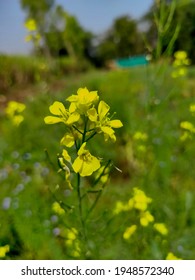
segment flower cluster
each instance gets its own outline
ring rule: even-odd
[[[35,20],[30,18],[26,20],[24,24],[25,28],[28,30],[29,34],[25,37],[25,41],[28,42],[33,41],[34,44],[37,45],[39,44],[41,37],[38,31],[37,30],[37,24]]]
[[[92,155],[87,147],[88,141],[98,134],[104,135],[104,140],[107,141],[109,140],[116,141],[116,138],[114,129],[124,126],[120,120],[114,119],[110,116],[110,106],[100,99],[96,91],[90,91],[86,88],[79,88],[76,94],[70,96],[65,100],[70,103],[66,108],[62,102],[56,101],[48,108],[52,116],[46,116],[44,120],[46,124],[50,124],[63,123],[65,126],[65,133],[59,143],[67,148],[62,150],[62,154],[59,158],[59,164],[61,168],[65,173],[66,180],[71,188],[70,178],[71,170],[83,177],[90,176],[101,167],[100,159]],[[76,158],[71,158],[67,149],[68,149],[74,146],[76,149]]]
[[[11,120],[14,125],[19,126],[20,124],[24,119],[23,115],[21,114],[25,109],[26,108],[25,104],[18,102],[14,101],[10,101],[7,106],[5,110],[6,114]]]
[[[131,211],[134,209],[136,212],[136,216],[138,212],[139,219],[139,222],[142,227],[146,227],[155,220],[153,215],[152,215],[148,209],[149,204],[153,201],[150,197],[146,196],[145,192],[143,191],[139,188],[134,188],[133,191],[133,195],[126,204],[120,201],[117,202],[114,210],[114,214],[116,215],[122,212]],[[168,230],[165,224],[163,223],[153,223],[153,228],[159,233],[164,236],[168,234]],[[123,234],[123,238],[127,240],[129,239],[138,228],[139,227],[135,224],[134,224],[129,227],[127,227]]]
[[[184,51],[178,51],[174,53],[174,58],[175,58],[173,63],[174,71],[172,73],[172,77],[175,78],[179,77],[184,76],[187,74],[187,70],[186,66],[190,65],[190,61],[187,56],[187,53]]]
[[[152,199],[151,198],[146,196],[146,195],[143,191],[138,188],[134,188],[133,191],[133,197],[129,199],[129,200],[127,203],[123,204],[122,202],[118,201],[114,210],[114,214],[118,214],[123,211],[128,211],[134,209],[135,209],[139,212],[140,222],[141,226],[145,227],[149,225],[149,223],[154,221],[154,218],[148,210],[147,211],[148,206],[152,201]]]
[[[192,122],[186,121],[182,121],[180,124],[180,128],[181,128],[183,132],[180,138],[181,141],[186,141],[188,139],[192,139],[194,134],[195,134],[195,127]],[[191,112],[192,116],[194,116],[195,110],[195,104],[191,104],[189,108],[190,114]]]
[[[6,255],[10,250],[10,246],[8,245],[3,245],[5,246],[1,246],[0,249],[0,258],[4,258]]]

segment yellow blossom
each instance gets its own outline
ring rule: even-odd
[[[190,61],[187,57],[187,53],[184,51],[176,51],[174,55],[175,59],[173,63],[173,66],[175,69],[171,74],[173,78],[176,78],[181,76],[185,76],[187,74],[187,70],[186,66],[190,65]]]
[[[65,212],[63,208],[62,208],[58,202],[54,202],[52,205],[52,209],[55,213],[59,215],[63,215]]]
[[[69,162],[71,162],[71,158],[67,151],[64,149],[63,150],[62,155],[65,160]]]
[[[117,200],[116,205],[113,212],[115,215],[119,214],[121,212],[130,210],[130,208],[128,204],[124,204],[123,202],[119,201],[118,202]]]
[[[131,201],[133,203],[134,208],[139,210],[144,211],[147,209],[148,204],[152,202],[152,200],[149,196],[148,198],[143,191],[137,188],[134,188],[134,195],[132,199],[131,200],[130,198],[129,205]]]
[[[27,19],[25,23],[24,24],[24,25],[26,28],[27,29],[30,31],[36,31],[37,29],[37,25],[35,20],[33,19]]]
[[[104,101],[100,101],[98,107],[98,113],[95,108],[92,108],[87,111],[88,116],[91,121],[94,122],[96,128],[98,133],[104,133],[105,141],[106,141],[110,138],[111,140],[116,141],[115,131],[111,128],[119,128],[123,126],[122,122],[119,120],[110,120],[110,118],[108,116],[110,108],[108,104],[107,105]]]
[[[64,233],[65,233],[65,238],[66,238],[65,242],[66,246],[68,246],[70,250],[71,255],[74,257],[79,257],[80,255],[81,250],[80,247],[80,243],[78,239],[77,241],[78,232],[76,228],[69,228],[71,229],[66,229]]]
[[[5,111],[7,115],[12,121],[14,125],[18,126],[24,119],[24,118],[21,114],[25,109],[26,108],[25,104],[18,102],[14,101],[10,101],[7,106],[5,110]]]
[[[59,172],[63,170],[65,173],[65,178],[69,188],[72,189],[72,187],[70,179],[70,175],[71,175],[69,167],[65,164],[64,160],[70,163],[71,163],[71,158],[66,150],[63,149],[62,155],[63,156],[58,158],[58,162],[60,166],[60,168]]]
[[[67,147],[71,147],[76,143],[74,142],[78,139],[81,139],[82,137],[81,133],[80,133],[75,130],[70,133],[71,132],[69,132],[64,135],[60,142],[60,144],[65,146]]]
[[[189,121],[185,121],[180,123],[180,127],[191,132],[191,133],[195,133],[195,128],[192,123],[188,122]]]
[[[183,51],[179,50],[181,51],[176,51],[174,54],[175,59],[178,60],[185,60],[187,57],[187,53],[184,51]]]
[[[138,131],[133,135],[133,138],[136,140],[146,141],[148,139],[148,135],[145,133]]]
[[[20,113],[24,111],[26,107],[25,104],[18,102],[14,101],[10,101],[7,106],[5,110],[6,114],[10,116],[11,117],[15,115],[16,113]]]
[[[133,226],[128,227],[123,234],[123,238],[127,240],[128,239],[132,236],[135,231],[136,231],[137,227],[136,225],[131,225]]]
[[[65,123],[67,125],[71,125],[79,120],[80,116],[77,111],[72,113],[64,107],[63,103],[56,101],[49,107],[49,111],[56,116],[48,116],[44,118],[45,123],[48,124],[53,124],[61,122]]]
[[[167,235],[168,234],[168,230],[165,224],[163,223],[156,223],[155,222],[154,227],[159,233],[163,235]]]
[[[70,133],[66,133],[62,139],[61,138],[60,144],[65,146],[67,147],[71,147],[75,144],[75,140],[74,136]]]
[[[191,104],[189,109],[192,114],[195,113],[195,104]]]
[[[77,92],[77,95],[72,95],[66,99],[67,101],[71,102],[71,107],[70,111],[73,112],[78,109],[80,114],[86,114],[89,107],[97,102],[99,98],[97,91],[89,91],[86,87],[84,88],[79,88]]]
[[[148,226],[149,223],[154,221],[154,218],[149,211],[145,211],[147,212],[142,212],[141,215],[140,220],[140,224],[145,227]]]
[[[75,228],[70,228],[72,229],[67,229],[67,231],[66,235],[67,239],[71,240],[75,240],[77,238],[78,232]]]
[[[82,177],[89,176],[94,172],[100,168],[100,161],[95,157],[91,155],[89,151],[85,149],[86,145],[86,142],[84,142],[80,148],[78,152],[78,156],[75,160],[72,166],[74,171],[77,173],[79,173]]]
[[[171,252],[169,252],[166,258],[166,260],[182,260],[182,259],[177,257]]]
[[[6,252],[7,254],[10,250],[10,246],[8,245],[4,245],[6,246],[1,246],[0,249],[0,258],[4,258],[6,256]]]

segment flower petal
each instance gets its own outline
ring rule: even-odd
[[[111,127],[115,128],[119,128],[123,126],[122,122],[119,120],[112,120],[108,122],[108,125]]]
[[[73,135],[67,133],[67,135],[66,133],[62,139],[61,138],[60,144],[65,146],[68,147],[72,147],[74,144],[74,139]]]
[[[80,117],[80,114],[76,112],[75,111],[72,115],[71,113],[66,122],[67,125],[70,125],[78,121]]]
[[[105,101],[100,101],[99,105],[98,106],[98,112],[100,121],[104,118],[110,109],[109,105],[104,102]]]
[[[80,157],[77,157],[73,163],[72,166],[73,170],[77,173],[81,173],[80,172],[82,169],[83,164],[83,160],[80,159]]]
[[[47,124],[53,124],[61,122],[63,122],[63,120],[61,118],[52,116],[48,116],[44,118],[44,122]]]
[[[61,115],[66,114],[66,110],[63,104],[63,103],[56,101],[49,107],[50,112],[55,115]]]
[[[71,162],[71,158],[67,151],[68,150],[63,149],[62,155],[65,160],[69,162]]]
[[[90,161],[84,161],[82,167],[82,168],[79,172],[82,177],[89,176],[94,172],[100,168],[100,162],[96,157],[92,156],[91,155]]]
[[[92,122],[97,122],[97,112],[95,108],[92,108],[88,110],[87,113],[87,114],[89,118]]]

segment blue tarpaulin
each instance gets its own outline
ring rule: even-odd
[[[143,56],[137,56],[126,58],[116,59],[115,62],[116,66],[122,68],[126,68],[135,66],[140,65],[146,65],[148,64],[148,60],[147,60],[145,55],[141,55]]]

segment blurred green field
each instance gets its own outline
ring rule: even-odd
[[[95,70],[84,73],[69,73],[57,78],[45,79],[44,75],[36,81],[28,82],[25,87],[14,85],[8,90],[2,87],[1,91],[0,132],[0,246],[9,245],[10,249],[5,258],[12,259],[165,259],[168,253],[172,252],[181,259],[195,259],[195,171],[194,158],[195,152],[194,133],[190,132],[185,140],[180,140],[185,130],[180,127],[180,122],[187,121],[194,124],[194,115],[189,111],[190,105],[195,103],[194,97],[195,87],[195,69],[190,67],[187,76],[175,79],[171,77],[172,68],[165,63],[160,64],[132,68],[128,70],[99,71]],[[63,135],[64,128],[62,124],[50,126],[46,125],[43,120],[49,113],[48,107],[56,100],[64,102],[68,95],[75,94],[79,87],[86,87],[90,90],[97,90],[100,97],[110,105],[112,112],[116,112],[116,118],[121,120],[124,126],[116,131],[117,139],[116,143],[105,143],[98,138],[91,148],[104,158],[112,159],[116,167],[122,170],[113,169],[109,183],[105,188],[99,201],[87,224],[87,243],[83,245],[83,240],[79,239],[80,224],[76,213],[74,209],[61,214],[56,211],[53,202],[58,201],[70,205],[77,205],[75,194],[67,189],[62,173],[57,173],[58,169],[56,154],[62,150],[59,144],[59,140]],[[152,199],[149,209],[157,222],[166,224],[168,231],[168,235],[163,235],[154,230],[152,223],[146,227],[140,227],[138,214],[135,210],[122,212],[117,215],[113,213],[118,200],[126,204],[132,196],[134,186],[139,188]],[[5,105],[8,100],[18,100],[25,103],[24,120],[17,128],[5,114]],[[77,239],[72,241],[71,246],[67,245],[68,236],[66,229],[70,229],[70,225],[78,231]],[[137,231],[126,241],[123,237],[124,231],[133,224],[137,224]],[[75,253],[77,246],[85,247],[79,255]],[[91,184],[88,179],[83,186]],[[138,137],[144,133],[146,137]]]

